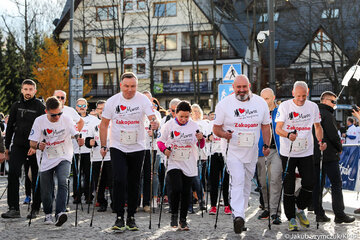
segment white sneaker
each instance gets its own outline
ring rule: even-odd
[[[45,215],[44,224],[49,225],[50,225],[54,224],[53,219],[51,214],[47,214]]]
[[[60,227],[61,226],[67,221],[67,214],[65,212],[61,212],[56,216],[57,218],[55,225],[56,226]]]

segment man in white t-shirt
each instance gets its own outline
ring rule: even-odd
[[[315,134],[320,146],[321,151],[326,150],[326,143],[322,143],[323,135],[323,130],[320,123],[321,119],[320,112],[317,104],[307,100],[308,92],[308,87],[306,83],[302,81],[296,81],[292,91],[294,98],[281,103],[278,110],[276,118],[276,132],[280,137],[280,153],[284,171],[283,184],[284,192],[283,199],[285,214],[289,221],[289,231],[295,231],[299,230],[295,217],[298,217],[300,224],[304,227],[308,228],[310,224],[303,210],[308,207],[312,200],[312,193],[314,182],[314,172],[313,155],[314,149],[312,131],[313,125],[315,129]],[[297,166],[301,179],[301,189],[299,195],[295,198],[294,194],[295,190],[295,170]],[[295,208],[295,201],[297,206],[297,211]]]
[[[136,210],[139,190],[140,174],[144,159],[145,141],[146,134],[145,127],[145,120],[146,115],[150,121],[151,129],[157,129],[159,125],[150,101],[146,96],[137,91],[138,81],[135,74],[129,72],[122,74],[120,85],[121,92],[109,98],[105,105],[100,126],[101,154],[105,156],[107,149],[107,130],[111,120],[110,152],[113,171],[113,185],[114,210],[117,214],[116,222],[112,228],[113,230],[122,232],[126,229],[133,231],[138,230],[134,217]],[[126,226],[124,220],[124,211],[126,190],[128,194],[128,202]]]
[[[217,136],[226,139],[228,143],[225,142],[224,150],[227,169],[230,175],[230,205],[232,209],[234,221],[234,229],[235,233],[241,233],[245,223],[245,211],[247,207],[251,189],[251,180],[254,174],[258,155],[258,143],[260,136],[260,129],[262,131],[264,142],[263,152],[266,157],[270,152],[269,146],[271,133],[270,128],[270,119],[267,104],[264,99],[257,95],[251,93],[249,80],[244,74],[236,77],[233,84],[234,94],[227,96],[217,104],[215,111],[216,117],[214,121],[213,133]]]
[[[54,199],[54,172],[56,175],[58,183],[56,199],[56,212],[55,210],[56,221],[55,225],[60,226],[67,221],[66,209],[67,191],[68,193],[67,178],[69,175],[73,152],[72,137],[76,138],[80,147],[84,144],[84,139],[80,138],[77,131],[75,129],[71,119],[63,114],[60,101],[55,97],[51,97],[46,100],[46,112],[47,113],[35,119],[29,137],[31,149],[37,150],[37,157],[39,166],[41,190],[41,197],[45,214],[44,224],[53,224],[52,215],[52,207]]]

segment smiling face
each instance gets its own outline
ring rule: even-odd
[[[182,124],[186,124],[189,120],[190,116],[190,112],[188,111],[178,111],[180,112],[176,113],[176,117],[179,123]]]
[[[293,91],[293,95],[294,97],[293,102],[298,106],[302,106],[304,105],[308,94],[308,90],[305,88],[301,86],[297,86]]]
[[[76,111],[83,116],[87,115],[86,114],[87,108],[87,103],[85,101],[81,100],[80,100],[78,101],[77,102],[76,107]]]
[[[250,86],[251,86],[248,80],[245,76],[241,75],[235,78],[233,85],[234,92],[237,99],[241,101],[247,101],[249,97]]]

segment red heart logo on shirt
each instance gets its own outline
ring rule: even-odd
[[[46,130],[48,134],[51,134],[53,131],[54,130],[48,129]]]
[[[294,117],[300,116],[299,115],[299,113],[294,112]]]
[[[126,106],[121,105],[120,108],[123,112],[126,108]]]
[[[245,109],[243,109],[239,108],[239,112],[242,113],[246,112],[245,111]]]
[[[180,132],[174,131],[174,135],[177,136],[181,135],[180,134]]]

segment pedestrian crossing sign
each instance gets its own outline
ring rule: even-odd
[[[235,77],[242,74],[241,71],[241,64],[223,64],[222,67],[223,79],[223,83],[233,83]]]

